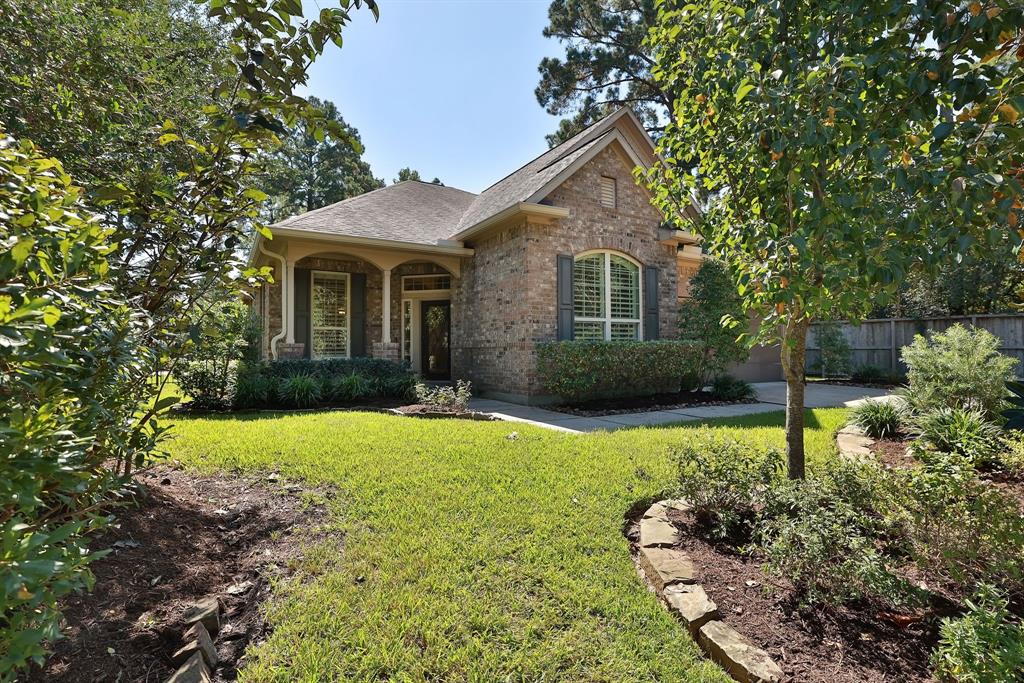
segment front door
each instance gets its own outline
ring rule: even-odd
[[[421,301],[421,374],[427,379],[450,379],[450,301],[446,300],[439,301]]]

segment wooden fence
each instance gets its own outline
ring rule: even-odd
[[[902,347],[910,344],[917,333],[927,336],[929,332],[940,332],[957,323],[986,329],[1002,340],[1001,352],[1022,361],[1017,365],[1017,373],[1024,378],[1024,315],[1005,314],[983,315],[917,319],[905,318],[864,320],[859,326],[841,322],[841,330],[853,349],[851,366],[872,365],[901,374],[905,374],[906,368],[900,360],[900,351]],[[813,326],[808,333],[807,348],[807,366],[809,373],[821,356]]]

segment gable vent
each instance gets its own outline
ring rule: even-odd
[[[616,205],[616,178],[601,176],[600,200],[602,205],[613,209]]]

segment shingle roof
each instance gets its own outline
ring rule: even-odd
[[[526,201],[593,148],[601,144],[612,134],[612,124],[628,110],[622,109],[598,121],[563,143],[549,150],[487,188],[478,195],[455,188],[415,181],[405,181],[290,218],[276,225],[284,227],[358,237],[364,237],[433,245],[459,234],[517,204]]]
[[[570,140],[542,155],[485,190],[476,198],[462,217],[455,232],[461,232],[518,203],[525,201],[578,159],[610,133],[607,132],[578,146]]]
[[[325,207],[294,216],[281,222],[277,226],[351,236],[393,240],[432,245],[451,236],[461,217],[476,197],[473,193],[445,186],[417,181],[404,181],[399,183],[347,199]]]

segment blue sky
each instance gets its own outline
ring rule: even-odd
[[[542,110],[533,93],[539,78],[537,67],[542,57],[564,53],[558,41],[540,35],[547,22],[548,0],[380,0],[380,21],[375,23],[367,9],[357,11],[346,30],[342,49],[331,46],[312,67],[308,93],[335,102],[346,121],[358,129],[366,149],[364,156],[375,174],[390,184],[402,166],[418,169],[426,181],[438,176],[445,184],[478,192],[547,149],[544,136],[556,129],[558,120]]]

